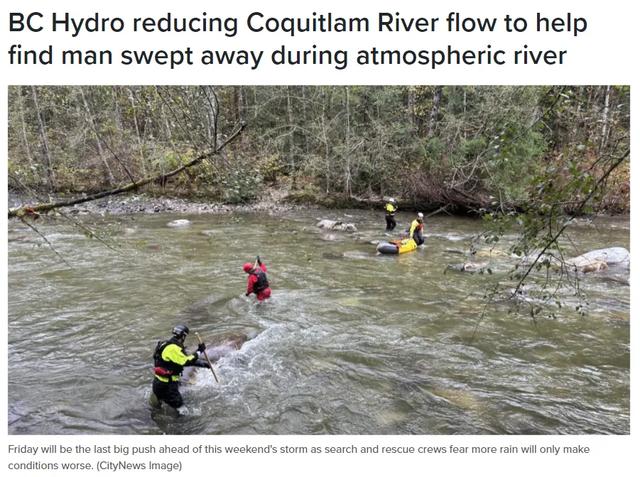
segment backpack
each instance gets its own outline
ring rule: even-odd
[[[257,280],[255,284],[253,289],[255,293],[258,293],[264,290],[269,287],[269,283],[267,278],[266,273],[261,270],[256,270],[255,274],[257,278]]]

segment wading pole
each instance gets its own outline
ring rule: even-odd
[[[213,368],[213,366],[205,350],[204,353],[203,353],[209,366],[212,373],[216,382],[216,383],[220,383]],[[198,332],[194,332],[200,344],[204,343],[203,342]]]

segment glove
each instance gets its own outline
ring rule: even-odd
[[[211,367],[207,361],[201,360],[197,360],[194,364],[195,367],[209,368]]]
[[[256,258],[257,263],[260,265],[262,264],[259,254]]]
[[[205,351],[206,347],[207,346],[203,343],[200,343],[197,348],[197,351],[201,353],[203,353]]]

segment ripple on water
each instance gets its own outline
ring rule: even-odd
[[[20,237],[30,232],[10,225],[8,271],[9,432],[13,434],[424,434],[525,433],[538,434],[629,433],[630,289],[610,273],[583,277],[582,289],[588,297],[587,315],[581,318],[573,309],[581,302],[569,288],[558,290],[567,306],[555,311],[555,319],[540,317],[534,322],[503,303],[486,306],[485,297],[494,279],[503,279],[513,259],[501,253],[483,252],[495,275],[444,273],[448,265],[469,258],[450,253],[451,248],[466,254],[481,224],[472,220],[433,217],[428,220],[426,247],[402,256],[377,256],[371,241],[384,239],[380,215],[370,211],[349,211],[348,221],[358,225],[358,235],[322,232],[314,228],[319,211],[300,211],[281,217],[247,214],[184,217],[168,214],[136,217],[135,227],[116,220],[101,219],[118,245],[112,250],[59,223],[43,223],[41,229],[69,263],[63,265],[52,251]],[[220,383],[216,383],[208,370],[199,370],[192,384],[185,386],[186,413],[177,420],[167,412],[151,412],[148,404],[153,349],[158,340],[165,339],[176,322],[185,322],[211,343],[230,333],[252,334],[253,338],[215,364]],[[246,278],[241,265],[259,254],[265,261],[274,293],[269,303],[257,304],[255,297],[244,297]],[[599,238],[587,229],[574,231],[574,243],[590,247]],[[628,246],[628,229],[607,228],[608,240]],[[175,229],[165,225],[175,219],[191,220],[190,227]],[[413,215],[406,213],[398,216],[402,228]],[[192,351],[198,341],[191,335],[186,346]]]

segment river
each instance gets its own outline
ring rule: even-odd
[[[579,302],[572,287],[561,287],[557,293],[564,307],[547,307],[533,320],[528,313],[513,313],[514,303],[501,299],[487,304],[486,296],[497,279],[504,281],[513,259],[501,254],[489,261],[493,274],[444,272],[448,264],[460,262],[483,222],[466,218],[432,217],[426,221],[426,246],[402,256],[377,256],[372,241],[384,238],[384,217],[371,211],[309,210],[285,212],[277,216],[257,213],[183,216],[167,214],[77,217],[81,224],[95,227],[105,236],[99,241],[65,220],[42,219],[36,224],[66,264],[37,235],[15,220],[8,224],[8,417],[10,434],[628,434],[630,429],[630,287],[612,271],[583,275],[579,285],[586,299]],[[175,323],[185,323],[212,344],[229,334],[245,333],[253,337],[241,349],[222,358],[215,367],[220,383],[204,368],[183,390],[187,409],[179,419],[148,407],[155,342],[168,338]],[[601,247],[629,245],[629,222],[627,217],[605,219],[571,228],[569,247],[577,254]],[[241,266],[259,253],[268,267],[274,297],[264,305],[244,296],[246,279]],[[314,225],[320,217],[356,223],[358,234],[321,231]],[[166,223],[183,217],[192,221],[189,227],[171,228]],[[496,248],[505,252],[514,236],[510,234]],[[198,342],[191,333],[186,346],[192,350]],[[399,215],[400,227],[408,225],[409,214]]]

